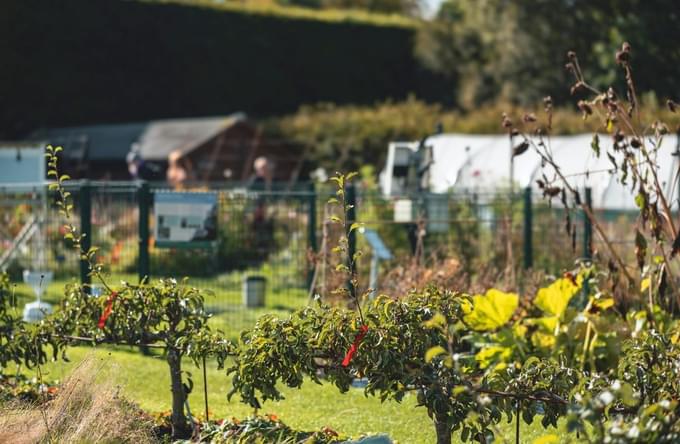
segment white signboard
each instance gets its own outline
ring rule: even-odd
[[[206,192],[158,192],[154,194],[155,232],[155,247],[161,247],[207,248],[217,241],[217,214],[218,202],[216,193]]]

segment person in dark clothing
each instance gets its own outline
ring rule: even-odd
[[[265,156],[261,156],[254,160],[253,166],[254,174],[250,179],[248,185],[248,189],[255,191],[267,191],[271,190],[272,176],[273,171],[269,161]]]
[[[149,181],[160,180],[160,168],[153,164],[144,161],[138,151],[133,150],[128,153],[126,158],[128,166],[128,170],[131,176],[135,180],[144,180]]]
[[[267,200],[263,193],[271,190],[272,174],[272,168],[267,158],[263,156],[256,158],[253,164],[254,173],[247,186],[249,190],[258,192],[258,196],[256,197],[252,223],[255,247],[264,260],[272,248],[273,238],[273,219],[268,215]]]

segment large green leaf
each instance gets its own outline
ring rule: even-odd
[[[473,296],[473,310],[464,317],[465,322],[474,330],[483,331],[494,330],[506,324],[511,318],[518,305],[519,299],[518,295],[514,293],[507,293],[494,289],[490,289],[483,295],[477,295]]]
[[[564,313],[571,299],[579,290],[580,286],[574,284],[570,279],[562,278],[557,280],[547,287],[539,290],[534,302],[537,307],[547,314],[559,317]]]

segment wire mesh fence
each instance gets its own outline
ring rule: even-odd
[[[234,332],[251,324],[262,313],[286,313],[307,303],[314,294],[328,295],[330,289],[343,282],[332,281],[332,268],[318,276],[311,291],[314,268],[324,261],[342,233],[342,226],[326,223],[339,209],[326,203],[335,191],[327,187],[304,186],[286,191],[255,191],[226,184],[215,184],[209,188],[191,190],[195,194],[212,195],[217,203],[216,235],[213,241],[201,246],[164,245],[155,237],[158,215],[153,203],[160,197],[174,192],[162,186],[146,186],[132,182],[85,182],[69,184],[74,203],[71,223],[86,231],[92,245],[98,247],[97,260],[106,265],[109,281],[115,284],[124,281],[136,283],[142,278],[187,277],[190,284],[211,291],[206,303],[216,325]],[[526,194],[455,192],[444,194],[421,193],[415,196],[385,197],[371,190],[357,190],[351,199],[355,220],[364,226],[352,238],[353,247],[366,253],[357,263],[363,278],[367,278],[371,265],[371,245],[360,231],[371,230],[378,234],[394,259],[383,265],[386,269],[417,254],[424,258],[454,256],[471,274],[481,267],[529,267],[555,273],[573,267],[574,261],[603,247],[592,234],[581,212],[548,205],[538,195]],[[55,287],[85,279],[78,254],[63,237],[65,219],[54,203],[55,196],[43,185],[0,187],[0,267],[10,271],[19,281],[23,269],[44,269],[54,272]],[[634,214],[598,211],[604,228],[622,254],[631,256],[634,238]]]

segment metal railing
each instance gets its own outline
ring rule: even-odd
[[[207,248],[160,248],[154,240],[154,197],[169,191],[162,186],[138,182],[83,182],[71,182],[68,187],[74,198],[74,221],[90,244],[98,247],[98,261],[106,265],[110,281],[135,282],[163,277],[188,277],[192,285],[210,290],[215,294],[206,303],[218,318],[233,322],[226,314],[243,311],[246,280],[251,277],[265,278],[265,306],[253,311],[286,311],[307,303],[310,280],[329,211],[325,203],[334,190],[309,184],[284,191],[254,191],[218,184],[194,192],[216,193],[218,199],[217,240]],[[550,206],[528,190],[510,197],[507,193],[471,193],[425,194],[388,199],[376,192],[358,189],[346,193],[354,210],[353,219],[376,231],[397,261],[417,252],[424,255],[454,255],[472,263],[505,267],[511,259],[517,268],[532,268],[557,273],[572,266],[576,258],[589,258],[600,246],[593,238],[589,221],[579,212]],[[62,235],[63,218],[54,204],[54,196],[43,186],[0,187],[0,255],[4,260],[4,268],[15,271],[36,266],[36,253],[43,252],[45,265],[59,282],[72,282],[78,278],[84,283],[90,283],[86,266]],[[627,213],[601,213],[615,243],[625,253],[633,241],[629,224],[633,222]],[[350,248],[369,249],[361,235],[350,239]],[[357,266],[361,272],[368,273],[368,257]],[[31,226],[42,236],[27,236]],[[569,233],[564,229],[567,219],[570,225]]]

